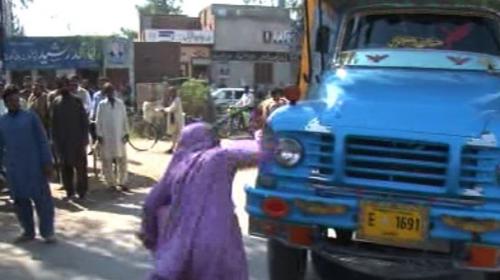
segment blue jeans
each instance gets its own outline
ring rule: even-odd
[[[38,217],[40,234],[44,239],[54,235],[54,215],[55,213],[53,200],[51,194],[48,193],[43,195],[39,198],[34,199],[26,198],[18,198],[14,200],[16,213],[18,219],[24,231],[24,235],[32,237],[36,237],[33,213],[33,204],[34,204]]]

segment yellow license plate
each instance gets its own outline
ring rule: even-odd
[[[428,222],[428,211],[426,207],[406,205],[390,203],[378,203],[365,201],[361,203],[359,218],[360,223],[357,234],[359,238],[374,241],[397,243],[416,243],[425,241],[427,236]]]

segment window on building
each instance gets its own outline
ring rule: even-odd
[[[273,68],[273,64],[271,63],[255,63],[254,68],[254,80],[256,84],[273,84],[274,77],[273,76],[274,73]]]

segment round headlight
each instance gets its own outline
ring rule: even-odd
[[[302,158],[303,154],[303,149],[300,143],[294,139],[286,138],[282,138],[278,140],[278,144],[275,150],[275,160],[281,165],[287,167],[292,167],[298,164]]]

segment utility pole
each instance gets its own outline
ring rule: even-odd
[[[0,73],[4,73],[4,47],[6,36],[5,28],[6,20],[5,16],[6,14],[4,8],[5,10],[5,1],[7,0],[0,0]]]

